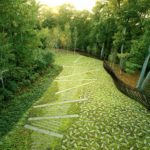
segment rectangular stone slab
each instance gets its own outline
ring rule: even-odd
[[[31,121],[36,120],[41,120],[54,119],[59,119],[72,118],[76,118],[80,116],[77,114],[72,114],[74,115],[70,115],[56,116],[42,117],[32,117],[27,120]]]
[[[59,94],[69,91],[73,89],[75,89],[92,83],[95,81],[91,82],[80,85],[70,88],[57,92],[56,91],[56,95]]]
[[[78,100],[69,100],[57,103],[45,104],[41,105],[33,106],[33,108],[39,108],[51,106],[65,104],[69,103],[73,103],[85,101],[88,99],[80,99]]]
[[[50,132],[51,131],[41,129],[34,126],[28,125],[23,126],[27,129],[35,131],[40,133],[45,134],[59,138],[63,138],[63,135],[59,134],[60,133]]]
[[[66,79],[62,80],[64,79],[61,79],[57,80],[53,80],[59,82],[64,82],[77,81],[96,81],[98,79],[87,79],[75,80],[64,80]]]

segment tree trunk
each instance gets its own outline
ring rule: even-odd
[[[103,59],[104,55],[105,44],[103,42],[103,45],[101,51],[101,59]]]
[[[149,53],[145,60],[145,62],[144,62],[140,76],[140,77],[137,83],[136,88],[141,89],[142,82],[143,82],[146,70],[146,68],[147,68],[150,57],[150,46],[149,49]]]
[[[150,80],[150,71],[149,71],[146,77],[141,86],[140,90],[143,91],[144,91],[145,88]]]
[[[121,0],[117,0],[118,7],[120,10],[120,6]]]
[[[3,77],[1,75],[1,80],[3,90],[5,88],[4,83]]]
[[[120,74],[122,74],[123,64],[123,59],[121,55],[120,62]],[[121,54],[123,54],[124,46],[124,44],[122,44],[121,49]]]

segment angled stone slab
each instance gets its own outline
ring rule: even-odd
[[[58,133],[47,131],[49,130],[44,130],[36,127],[34,126],[28,125],[23,126],[27,129],[38,132],[44,134],[52,136],[59,138],[63,138],[63,135]]]
[[[41,129],[47,130],[53,132],[55,132],[56,130],[56,133],[59,127],[57,126],[58,127],[54,126],[51,126],[43,125],[35,123],[32,123],[31,125]],[[40,120],[39,122],[41,122]]]
[[[78,100],[69,100],[57,103],[45,104],[41,105],[33,106],[33,108],[39,108],[52,106],[57,105],[71,103],[73,103],[85,101],[88,99],[80,99]]]
[[[67,66],[63,65],[64,68],[69,68],[80,67],[78,66]]]
[[[61,121],[57,119],[57,122],[53,122],[53,120],[42,120],[42,121],[38,121],[38,120],[37,121],[34,121],[34,123],[36,123],[36,124],[42,124],[42,125],[46,125],[46,126],[54,126],[57,127],[60,126],[62,124]],[[33,122],[32,123],[33,123]]]
[[[31,121],[40,120],[55,119],[59,119],[72,118],[76,118],[80,116],[77,114],[72,114],[74,115],[70,115],[56,116],[42,117],[32,117],[27,120]]]
[[[52,131],[54,131],[54,130],[59,128],[61,126],[56,124],[54,125],[48,124],[44,124],[42,121],[44,120],[41,121],[37,120],[36,122],[34,121],[33,120],[31,125],[44,129]]]
[[[57,92],[56,91],[56,95],[59,94],[69,91],[73,89],[75,89],[92,83],[95,81],[91,82],[80,85],[70,88]]]
[[[64,82],[77,81],[96,81],[98,79],[87,79],[75,80],[68,80],[58,79],[57,81],[57,79],[54,81],[60,82]]]
[[[75,63],[77,63],[82,57],[83,56],[79,56],[74,62]]]
[[[84,74],[91,72],[101,71],[98,69],[94,69],[96,70],[90,70],[82,73],[78,73],[64,76],[60,76],[59,78],[56,79],[62,79],[62,78],[74,76]]]
[[[76,63],[76,65],[88,64],[91,64],[88,62],[85,62],[81,63]]]

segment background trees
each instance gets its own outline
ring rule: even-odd
[[[102,59],[110,59],[111,63],[115,63],[119,64],[121,72],[123,71],[131,74],[138,70],[140,71],[142,69],[143,63],[148,52],[148,48],[150,43],[150,20],[150,3],[146,0],[111,0],[107,1],[97,1],[95,6],[92,12],[86,11],[78,11],[72,6],[68,4],[63,5],[58,9],[58,13],[55,22],[57,22],[57,27],[59,30],[54,37],[57,37],[59,32],[57,48],[61,48],[82,51],[96,56]],[[145,72],[148,72],[150,68],[150,61],[147,68]]]
[[[55,37],[57,37],[57,48],[69,48],[73,50],[74,48],[78,50],[92,54],[105,59],[111,58],[115,62],[120,64],[121,70],[129,73],[133,73],[137,70],[141,69],[148,50],[150,39],[149,29],[150,5],[148,0],[111,0],[107,1],[97,1],[95,7],[93,8],[93,12],[85,11],[77,11],[72,5],[68,4],[61,5],[58,9],[58,13],[54,15],[55,20],[51,21],[52,24],[54,22],[58,25],[54,25],[50,30],[53,30],[57,28],[58,33],[54,36],[52,36],[51,41]],[[43,22],[44,24],[49,17],[46,17]],[[48,23],[46,27],[49,27]]]
[[[1,57],[0,66],[0,92],[2,93],[1,100],[8,99],[12,96],[14,92],[24,85],[28,85],[35,80],[40,72],[47,68],[53,61],[53,56],[47,50],[51,48],[61,48],[85,52],[96,56],[102,59],[109,59],[113,63],[119,64],[122,72],[133,73],[137,70],[141,70],[145,59],[148,53],[148,48],[150,44],[150,5],[149,0],[121,0],[97,1],[92,13],[86,10],[80,11],[76,10],[71,4],[65,4],[61,6],[55,11],[46,6],[39,7],[34,0],[18,0],[14,1],[10,0],[6,1],[2,0],[0,7],[0,59]],[[150,68],[150,61],[145,72],[148,73]]]

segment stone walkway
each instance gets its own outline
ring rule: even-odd
[[[36,104],[32,108],[27,124],[25,126],[27,129],[32,131],[31,137],[32,141],[31,148],[33,150],[94,150],[149,150],[150,144],[150,114],[143,106],[119,92],[114,85],[110,76],[105,71],[101,62],[95,59],[73,54],[64,55],[58,53],[56,59],[57,64],[60,64],[65,66],[62,72],[54,82],[57,84],[58,90],[54,94],[54,102],[47,101],[47,103],[43,103],[43,98]]]
[[[76,69],[78,71],[78,61],[82,59],[82,57],[80,56],[74,56],[75,60],[73,62],[73,66],[67,67],[64,67],[64,69],[60,76],[55,81],[59,86],[59,90],[54,94],[59,95],[59,102],[42,104],[33,106],[33,110],[36,109],[42,109],[42,113],[45,112],[43,116],[37,116],[29,117],[28,122],[29,123],[25,125],[25,128],[30,130],[34,133],[32,133],[32,137],[38,136],[40,133],[42,137],[48,135],[50,136],[51,142],[45,142],[45,145],[43,145],[43,140],[39,140],[39,138],[35,139],[36,138],[32,138],[33,143],[34,143],[31,149],[35,149],[38,150],[47,148],[51,147],[51,143],[55,142],[56,138],[62,138],[63,136],[61,129],[61,125],[62,127],[65,122],[69,122],[65,120],[70,120],[76,118],[80,117],[79,116],[78,114],[68,114],[68,111],[71,106],[71,105],[75,105],[72,103],[80,103],[78,104],[84,103],[89,100],[83,95],[79,94],[78,93],[79,89],[80,89],[85,86],[89,85],[96,81],[97,80],[92,78],[88,79],[84,78],[84,77],[87,73],[92,72],[98,71],[97,69],[93,70],[88,70],[80,73],[76,73]],[[67,71],[65,70],[69,70],[70,73],[66,75],[63,74]],[[70,100],[64,99],[64,97],[68,97],[68,93],[69,94]],[[68,81],[69,83],[62,84],[63,81]],[[75,80],[74,77],[76,76],[80,77],[79,78]],[[69,64],[65,64],[66,66],[68,65],[69,66]],[[70,82],[71,83],[73,84],[71,86]],[[72,91],[72,94],[69,92]],[[80,76],[83,75],[82,77]]]

